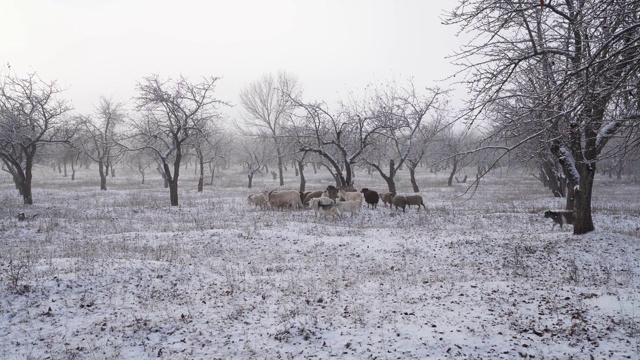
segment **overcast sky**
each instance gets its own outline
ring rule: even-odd
[[[237,105],[239,91],[247,84],[266,74],[284,70],[299,77],[306,99],[332,102],[373,82],[396,80],[400,83],[413,76],[417,85],[430,85],[452,73],[454,69],[445,57],[459,46],[454,29],[440,24],[443,10],[449,10],[457,3],[452,0],[418,0],[360,1],[351,0],[317,1],[306,0],[292,1],[223,0],[217,1],[140,1],[64,0],[57,1],[1,0],[0,5],[0,62],[4,67],[8,63],[19,76],[35,70],[45,80],[56,80],[67,89],[65,96],[80,113],[92,112],[101,94],[131,106],[131,97],[135,95],[135,83],[147,75],[156,73],[164,77],[183,74],[195,80],[202,75],[222,76],[216,96]]]

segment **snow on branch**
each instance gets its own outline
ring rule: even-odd
[[[171,153],[175,150],[175,146],[170,146],[161,156],[161,158],[164,160],[166,160]]]
[[[568,148],[564,146],[560,146],[558,150],[559,157],[559,161],[568,172],[574,184],[575,184],[574,191],[579,191],[579,185],[580,175],[577,169],[574,157],[573,156]]]
[[[611,121],[602,127],[598,132],[596,138],[596,149],[601,150],[610,138],[624,122],[624,119],[616,119]]]

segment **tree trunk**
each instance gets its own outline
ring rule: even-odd
[[[175,174],[175,172],[179,172],[179,167],[180,163],[177,155],[174,164],[174,174],[172,178],[171,173],[169,167],[167,163],[163,163],[164,170],[168,184],[170,195],[170,206],[178,206],[178,174]]]
[[[174,162],[173,166],[174,170],[173,176],[172,177],[167,164],[165,164],[165,169],[170,179],[171,179],[170,184],[170,196],[171,206],[179,206],[178,197],[178,181],[180,172],[180,168],[182,155],[181,148],[180,146],[176,146],[176,150]]]
[[[168,188],[169,187],[169,183],[167,175],[164,170],[162,165],[158,164],[157,170],[161,175],[163,179],[164,183],[164,188]]]
[[[575,197],[574,186],[575,186],[573,182],[569,180],[570,181],[566,181],[566,191],[565,189],[566,194],[565,209],[568,210],[574,210],[575,208]]]
[[[177,206],[179,205],[178,200],[178,182],[174,179],[172,182],[171,180],[169,184],[170,194],[170,200],[171,206]]]
[[[31,205],[33,204],[31,182],[26,180],[24,180],[21,184],[22,191],[23,201],[25,205]]]
[[[67,171],[67,161],[64,161],[63,164],[63,177],[67,177],[68,176]]]
[[[300,192],[304,192],[306,187],[306,179],[304,173],[304,165],[302,161],[298,161],[297,171],[298,170],[299,171],[300,181],[300,186],[299,190]]]
[[[21,175],[12,163],[2,158],[2,159],[6,166],[6,171],[10,173],[15,187],[18,191],[20,196],[22,196],[23,192],[22,191],[22,177]],[[54,173],[55,171],[55,165],[54,167]]]
[[[199,162],[200,163],[196,162],[196,168],[198,168],[198,164],[200,169],[200,173],[197,190],[198,192],[202,192],[203,191],[204,181],[204,162],[203,157],[199,157]]]
[[[410,180],[414,192],[417,193],[420,191],[416,180],[415,177],[415,168],[412,164],[411,166],[408,165],[410,176]]]
[[[100,180],[100,190],[107,190],[107,173],[104,172],[108,170],[101,159],[98,163]]]
[[[24,173],[24,177],[21,182],[22,193],[24,204],[29,205],[33,205],[32,192],[32,173],[33,159],[33,155],[27,154],[26,157],[25,168]],[[35,154],[35,150],[34,148],[33,154]]]
[[[346,161],[345,162],[345,176],[343,184],[340,185],[343,186],[351,186],[353,182],[352,177],[353,179],[353,170],[351,164]]]
[[[595,230],[592,217],[592,210],[591,205],[593,184],[595,173],[595,164],[593,164],[591,168],[583,165],[585,171],[581,171],[580,186],[578,191],[574,191],[575,213],[576,216],[574,226],[574,234],[577,235],[585,234]]]
[[[395,194],[396,193],[397,193],[396,189],[396,185],[393,177],[385,176],[383,176],[383,178],[387,184],[388,188],[388,191]]]
[[[280,148],[278,146],[277,142],[276,142],[277,162],[279,178],[279,182],[280,186],[284,186],[283,171],[283,161]]]
[[[214,178],[215,172],[215,166],[210,165],[211,174],[210,183],[209,185],[213,185]]]
[[[457,167],[458,163],[457,157],[454,157],[453,160],[453,167],[449,177],[447,183],[448,186],[452,186],[452,182],[455,175],[457,171]]]
[[[250,173],[246,176],[248,176],[248,188],[251,189],[252,187],[253,173]]]

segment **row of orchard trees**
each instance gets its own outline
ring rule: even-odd
[[[2,114],[0,125],[2,130],[0,155],[4,170],[10,173],[26,204],[32,204],[31,185],[33,166],[36,160],[54,153],[72,168],[72,178],[78,161],[96,164],[101,190],[106,190],[109,175],[120,160],[143,175],[153,159],[169,190],[171,205],[178,205],[178,186],[181,168],[185,160],[196,161],[199,172],[198,191],[203,190],[206,165],[231,154],[245,166],[250,186],[254,175],[275,162],[280,182],[284,186],[283,167],[292,162],[300,179],[300,190],[305,189],[304,170],[306,165],[324,168],[334,176],[337,186],[352,185],[355,177],[354,168],[358,166],[377,172],[386,182],[390,191],[396,191],[395,176],[404,165],[409,169],[414,191],[419,191],[414,170],[430,157],[432,163],[449,159],[453,120],[449,115],[447,93],[437,88],[419,89],[410,81],[403,85],[383,84],[368,87],[362,97],[339,103],[333,110],[325,102],[304,102],[298,78],[285,72],[265,76],[248,85],[239,96],[244,115],[234,122],[237,142],[231,143],[234,136],[221,128],[225,123],[220,107],[230,104],[215,97],[215,87],[220,79],[216,77],[202,78],[197,83],[185,78],[163,79],[156,75],[146,77],[137,83],[137,95],[133,100],[133,112],[126,112],[124,104],[105,98],[100,98],[92,114],[73,114],[55,82],[45,82],[32,73],[23,78],[9,72],[2,78],[0,103]],[[37,153],[45,146],[51,147],[49,151]]]
[[[108,173],[125,153],[136,155],[129,156],[132,163],[138,163],[138,170],[142,173],[146,165],[145,157],[154,157],[169,189],[171,205],[178,205],[178,182],[183,155],[188,148],[195,153],[201,168],[200,191],[203,185],[203,167],[217,156],[220,148],[219,138],[214,137],[219,130],[214,126],[220,117],[219,106],[227,104],[213,96],[219,77],[204,78],[199,82],[192,82],[184,78],[163,80],[154,75],[145,78],[137,84],[138,96],[134,99],[136,114],[128,117],[122,104],[103,98],[96,107],[95,114],[72,115],[72,109],[61,95],[61,90],[56,83],[43,81],[35,73],[22,77],[11,72],[10,67],[0,81],[0,155],[3,170],[10,173],[17,189],[22,196],[25,204],[33,204],[32,189],[33,167],[45,146],[66,145],[64,156],[71,157],[71,164],[81,156],[97,163],[101,189],[106,190]]]
[[[430,146],[435,150],[434,141],[451,131],[453,123],[448,113],[447,92],[437,88],[417,89],[411,81],[404,85],[390,84],[370,85],[360,98],[338,103],[333,109],[326,102],[308,102],[303,100],[297,78],[281,71],[277,76],[267,75],[247,86],[242,92],[240,98],[244,112],[241,121],[236,122],[236,128],[246,137],[269,142],[275,153],[280,184],[284,186],[283,173],[284,159],[293,159],[301,176],[300,191],[304,190],[304,165],[309,163],[322,165],[335,177],[337,187],[352,185],[354,181],[354,165],[359,164],[375,169],[386,182],[390,191],[396,191],[395,177],[399,169],[406,165],[409,169],[414,190],[418,191],[414,168],[423,162]],[[255,146],[245,149],[245,164],[251,169],[250,174],[260,170],[258,153],[268,151],[259,148]]]

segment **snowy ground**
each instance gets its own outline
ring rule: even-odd
[[[466,189],[461,183],[451,188],[443,186],[447,174],[423,175],[419,181],[428,211],[393,212],[381,205],[375,210],[364,208],[357,218],[317,220],[310,211],[275,212],[251,209],[246,203],[247,195],[275,185],[269,178],[259,179],[254,190],[246,189],[243,174],[227,171],[202,193],[196,193],[194,177],[183,177],[179,207],[168,207],[168,192],[155,177],[142,186],[136,176],[109,179],[109,191],[99,191],[95,166],[72,181],[46,168],[37,168],[33,206],[24,207],[6,175],[0,175],[0,359],[134,359],[155,358],[176,359],[329,358],[352,359],[491,358],[636,358],[640,357],[640,185],[598,177],[594,197],[594,215],[597,231],[585,236],[574,236],[569,228],[551,230],[552,221],[541,216],[547,208],[562,208],[563,199],[554,199],[535,179],[516,171],[491,174],[471,199],[457,196]],[[385,190],[379,176],[360,176],[357,186]],[[308,190],[316,190],[330,184],[329,176],[309,174]],[[400,191],[409,191],[407,178],[400,178]],[[290,189],[298,187],[293,174],[289,174]],[[16,221],[18,212],[25,212],[27,221]]]

